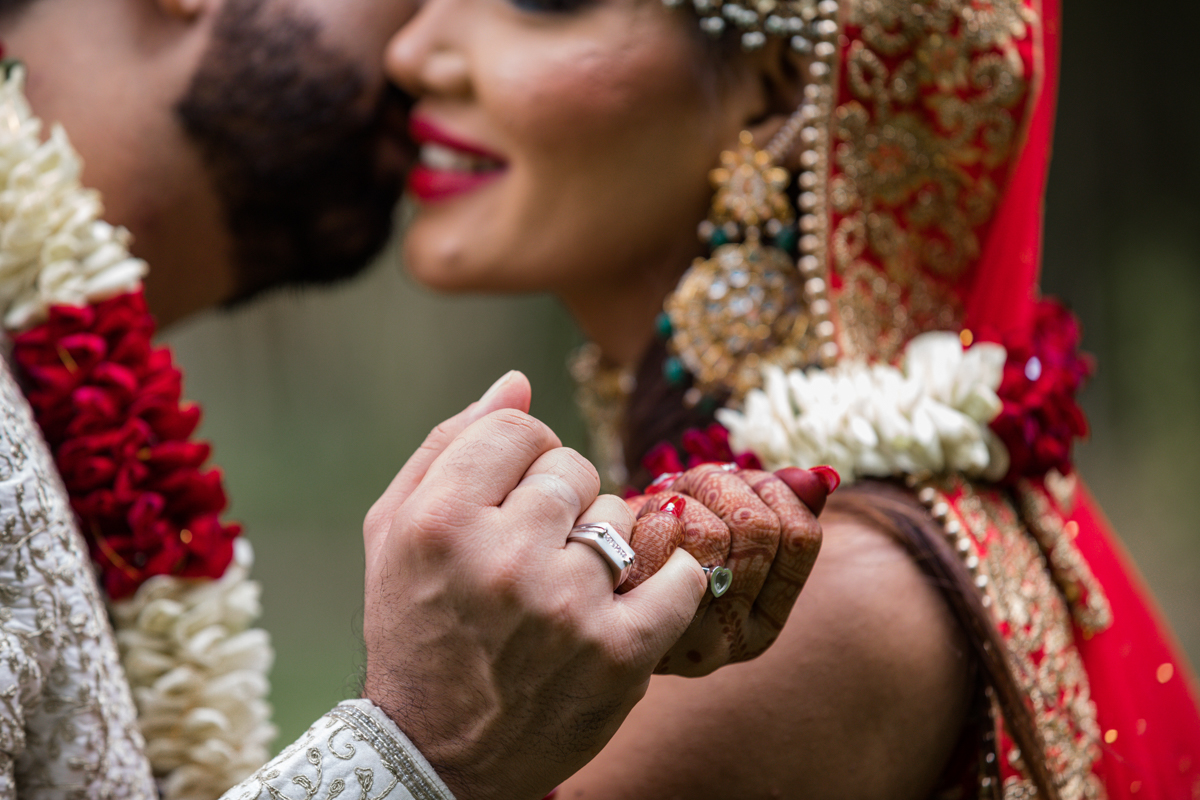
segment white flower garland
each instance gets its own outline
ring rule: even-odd
[[[24,94],[24,69],[17,65],[0,86],[0,301],[5,329],[13,332],[43,321],[51,305],[83,306],[138,288],[147,270],[146,264],[128,253],[129,232],[100,220],[104,208],[98,192],[81,187],[82,162],[60,125],[53,126],[47,140],[42,139],[42,121],[33,115]]]
[[[235,543],[235,561],[220,580],[189,581],[163,575],[149,579],[131,599],[111,604],[121,655],[139,712],[139,722],[147,743],[147,752],[156,774],[168,776],[162,781],[163,796],[177,800],[205,800],[218,797],[266,762],[276,730],[269,722],[270,709],[265,700],[269,687],[266,676],[274,660],[267,632],[249,627],[261,615],[259,585],[247,578],[254,559],[249,543],[239,538]]]
[[[268,672],[274,659],[266,631],[250,628],[260,614],[258,584],[248,578],[253,558],[249,543],[237,540],[234,561],[220,580],[192,580],[160,575],[148,581],[129,600],[108,604],[124,666],[131,684],[150,762],[166,800],[214,800],[264,763],[276,731],[270,720]],[[46,138],[24,95],[24,70],[18,66],[0,84],[0,312],[6,332],[13,333],[43,321],[52,305],[86,306],[119,294],[140,290],[147,264],[129,254],[129,232],[100,220],[103,209],[99,194],[80,185],[82,162],[59,125]]]
[[[860,478],[935,474],[952,471],[998,481],[1009,469],[1008,451],[988,426],[1003,408],[997,393],[1007,355],[1001,345],[981,343],[964,350],[958,333],[932,332],[914,338],[907,346],[901,368],[849,360],[832,368],[787,372],[772,366],[764,369],[764,388],[747,394],[742,410],[718,409],[716,418],[730,431],[730,444],[735,452],[754,452],[771,471],[786,466],[810,467],[825,464],[835,467],[848,483]]]

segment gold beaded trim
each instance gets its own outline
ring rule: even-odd
[[[803,282],[803,290],[811,321],[813,335],[817,342],[816,359],[820,367],[828,368],[835,365],[840,355],[829,292],[830,265],[828,248],[831,237],[831,217],[827,199],[831,166],[830,161],[833,113],[836,100],[834,88],[838,81],[836,63],[828,64],[816,60],[809,68],[826,67],[825,80],[808,84],[805,88],[805,104],[801,110],[802,127],[798,137],[804,148],[800,155],[800,172],[797,179],[800,192],[798,199],[799,213],[798,269]]]
[[[1055,568],[1056,558],[1047,553],[1029,521],[1004,490],[976,487],[960,476],[918,485],[917,496],[943,528],[947,538],[970,571],[983,603],[1006,642],[1008,660],[1018,684],[1028,700],[1045,743],[1046,764],[1063,800],[1102,800],[1107,793],[1094,770],[1100,756],[1100,731],[1087,673],[1075,644],[1072,628],[1072,610],[1060,587],[1063,582]],[[1000,737],[1006,775],[1003,784],[1005,800],[1033,796],[1034,788],[1021,754],[1012,742]],[[993,702],[997,733],[1004,733],[1003,719]],[[1058,539],[1053,549],[1076,547],[1073,542]],[[1107,605],[1097,584],[1095,602]],[[1038,507],[1043,515],[1051,510]]]

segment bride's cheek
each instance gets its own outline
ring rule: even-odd
[[[613,46],[546,59],[534,70],[509,69],[498,101],[508,109],[496,109],[507,117],[517,137],[551,152],[586,142],[613,142],[615,138],[632,135],[643,125],[660,122],[665,111],[683,112],[693,101],[692,65],[683,53],[675,53],[671,47],[654,49],[643,43],[633,47]],[[594,157],[604,155],[591,146]]]

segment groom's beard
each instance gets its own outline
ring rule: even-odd
[[[214,26],[213,39],[177,111],[188,134],[200,145],[221,199],[233,239],[238,285],[235,303],[274,286],[328,283],[356,275],[389,239],[394,211],[413,153],[405,135],[409,102],[389,84],[380,97],[367,96],[368,80],[351,60],[321,43],[317,24],[286,9],[266,11],[264,0],[228,0]]]

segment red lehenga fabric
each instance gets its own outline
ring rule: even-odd
[[[1093,498],[1080,486],[1072,508],[1061,515],[1073,542],[1106,599],[1112,616],[1100,630],[1088,630],[1077,622],[1073,627],[1074,642],[1086,673],[1100,734],[1099,755],[1092,769],[1111,800],[1197,800],[1200,796],[1200,715],[1195,678],[1137,572]],[[1059,60],[1060,14],[1058,0],[1044,0],[1041,50],[1032,54],[1036,58],[1033,106],[1027,133],[1015,161],[1004,197],[988,232],[979,264],[964,294],[965,328],[995,331],[1002,340],[1006,333],[1024,331],[1031,325],[1037,290],[1042,238],[1042,206],[1050,154]],[[1014,773],[1001,758],[1006,776]]]

